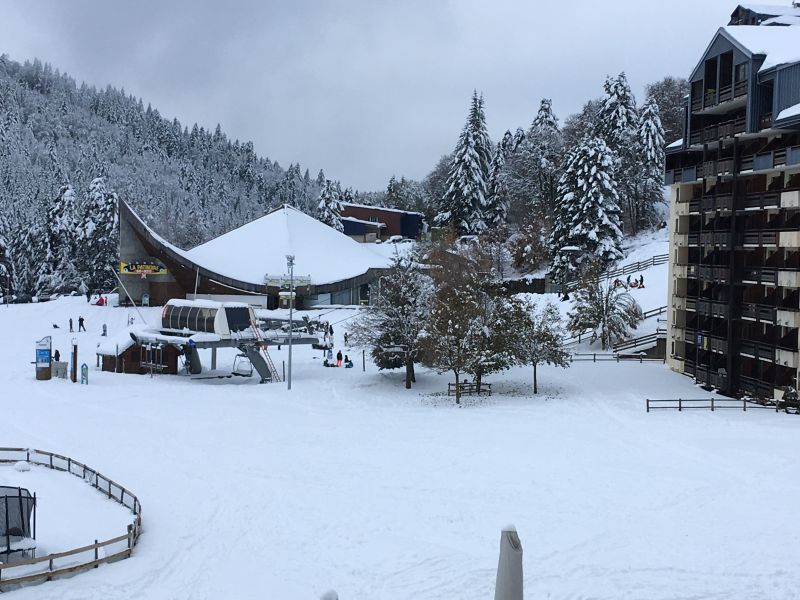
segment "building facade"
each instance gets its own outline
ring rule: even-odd
[[[800,26],[725,26],[717,32],[690,77],[690,92],[685,105],[684,138],[668,146],[665,181],[670,187],[670,246],[668,362],[673,369],[695,378],[698,383],[733,396],[781,398],[787,386],[797,387],[800,364],[800,105]],[[733,17],[744,14],[740,5]]]
[[[405,238],[417,239],[425,232],[425,221],[422,213],[398,209],[343,202],[341,213],[346,229],[348,225],[344,219],[375,224],[378,228],[379,239],[386,239],[392,236],[401,236]],[[344,233],[348,233],[347,228]]]

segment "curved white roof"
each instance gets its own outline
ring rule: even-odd
[[[294,274],[300,276],[310,276],[312,286],[331,283],[363,275],[369,268],[382,268],[388,266],[389,260],[345,235],[292,207],[285,205],[262,217],[183,253],[189,259],[205,268],[238,280],[255,284],[263,284],[266,275],[280,276],[288,273],[286,255],[295,255]]]

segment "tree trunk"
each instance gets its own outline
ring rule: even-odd
[[[533,380],[534,394],[538,394],[537,377],[537,364],[533,362]]]
[[[414,378],[413,375],[413,362],[410,358],[406,358],[406,363],[405,368],[406,366],[405,389],[411,389],[412,385],[411,385]]]
[[[476,374],[475,380],[476,384],[476,392],[479,396],[481,390],[481,386],[482,374],[480,371]]]
[[[460,405],[460,397],[461,395],[459,383],[459,373],[455,371],[456,396],[456,403]]]
[[[411,383],[416,383],[415,370],[414,362],[413,359],[411,359],[407,368],[410,369],[411,379]]]

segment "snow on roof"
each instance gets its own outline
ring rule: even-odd
[[[752,54],[766,55],[766,57],[759,71],[763,71],[783,64],[792,63],[800,61],[800,28],[790,27],[731,26],[726,26],[719,30],[735,41]]]
[[[778,115],[776,121],[800,115],[800,103],[799,103],[792,106],[781,111]]]
[[[365,208],[383,211],[417,215],[424,216],[423,213],[412,211],[403,210],[394,208],[385,207],[370,205],[355,203],[345,202],[341,202],[342,206],[344,207]]]
[[[124,329],[116,335],[107,337],[102,341],[97,344],[96,354],[107,356],[119,356],[129,348],[134,345],[134,341],[131,336],[131,332],[139,332],[143,331],[142,327],[129,327]]]
[[[767,19],[762,22],[760,26],[765,26],[782,25],[789,26],[800,25],[800,16],[784,15],[786,16],[778,16]]]
[[[752,3],[741,3],[738,5],[757,14],[778,16],[787,15],[791,15],[800,16],[800,8],[790,7],[792,6],[758,4]]]
[[[666,146],[667,149],[672,148],[681,147],[683,143],[683,139],[681,138],[671,143]]]
[[[376,222],[370,221],[348,216],[340,217],[342,221],[347,221],[349,222],[365,224],[382,228],[386,227],[386,223]]]
[[[189,300],[183,299],[170,299],[167,304],[173,306],[183,306],[203,308],[211,308],[218,309],[222,307],[248,307],[248,303],[236,302],[219,302],[210,300],[202,299]]]
[[[279,276],[287,273],[286,255],[295,255],[294,274],[299,275],[309,275],[311,284],[318,285],[337,282],[362,275],[372,268],[383,268],[389,265],[387,261],[345,235],[292,207],[285,205],[264,216],[183,253],[192,261],[210,270],[238,280],[258,285],[263,284],[266,275]]]

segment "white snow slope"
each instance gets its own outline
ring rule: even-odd
[[[72,456],[95,467],[137,493],[143,505],[144,532],[133,558],[70,578],[12,592],[14,600],[93,600],[314,599],[333,587],[343,600],[436,599],[484,600],[493,596],[500,528],[511,522],[517,526],[524,546],[526,597],[557,599],[673,599],[778,600],[796,598],[800,586],[799,531],[793,510],[800,502],[796,455],[798,418],[769,411],[645,411],[645,397],[708,397],[687,379],[658,364],[576,363],[570,370],[540,369],[541,394],[530,395],[530,371],[522,368],[488,378],[495,384],[493,397],[458,408],[443,395],[448,379],[420,369],[415,390],[403,390],[401,373],[362,372],[359,351],[354,369],[326,369],[311,348],[295,348],[293,389],[241,379],[189,381],[186,377],[118,375],[91,371],[89,386],[34,379],[34,340],[53,331],[63,355],[71,335],[50,326],[84,314],[90,333],[76,334],[82,360],[94,365],[93,349],[102,322],[118,333],[129,315],[126,309],[89,307],[79,297],[37,305],[0,307],[0,362],[5,368],[0,389],[3,445],[40,447]],[[230,367],[232,353],[220,359],[220,368]],[[277,363],[286,358],[286,348],[273,354]],[[348,320],[336,324],[338,341]],[[40,528],[40,536],[61,537]]]

